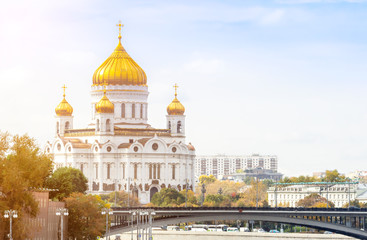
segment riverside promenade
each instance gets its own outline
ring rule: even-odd
[[[271,240],[323,240],[350,240],[356,238],[348,237],[343,235],[335,234],[317,234],[295,233],[266,233],[244,232],[202,232],[180,231],[153,231],[153,240],[214,240],[212,239],[219,240]],[[120,236],[122,240],[131,240],[131,232],[129,233],[125,233]],[[133,233],[133,239],[136,240],[136,232]],[[111,240],[115,238],[111,236]]]

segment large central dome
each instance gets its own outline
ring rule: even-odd
[[[141,67],[131,58],[124,48],[121,43],[121,35],[119,35],[119,42],[113,53],[110,56],[94,73],[93,78],[93,85],[104,85],[105,83],[108,85],[129,85],[146,86],[147,78],[145,73]]]

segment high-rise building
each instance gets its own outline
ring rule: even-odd
[[[277,172],[278,167],[278,163],[277,156],[273,155],[264,155],[255,154],[251,155],[237,155],[239,156],[231,155],[213,155],[197,156],[195,160],[195,176],[198,177],[201,175],[213,175],[217,178],[226,175],[232,174],[237,172],[237,170],[241,170],[252,169],[256,168],[269,169]]]
[[[113,191],[123,190],[133,193],[143,203],[150,202],[152,195],[164,188],[173,188],[180,190],[187,188],[194,189],[194,166],[195,148],[190,144],[185,144],[185,109],[177,97],[177,85],[175,85],[175,93],[173,101],[167,106],[166,128],[162,129],[153,128],[148,122],[148,93],[147,76],[143,70],[129,55],[121,44],[121,24],[119,24],[120,30],[117,46],[113,52],[94,73],[91,88],[85,90],[91,92],[91,119],[85,128],[77,129],[73,128],[73,109],[65,98],[65,87],[63,101],[56,107],[55,138],[46,144],[45,151],[54,155],[55,167],[73,167],[81,170],[88,179],[88,192],[94,194],[107,193]]]

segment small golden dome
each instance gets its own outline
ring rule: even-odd
[[[145,73],[141,67],[131,58],[124,48],[121,43],[121,28],[122,24],[118,24],[120,32],[119,35],[119,42],[113,53],[110,56],[94,73],[93,78],[93,85],[103,85],[105,82],[108,85],[131,85],[146,86],[147,82],[147,78]]]
[[[114,113],[114,104],[107,98],[106,94],[106,90],[104,90],[104,94],[100,101],[96,104],[95,108],[97,113]]]
[[[65,92],[66,86],[64,85],[63,87],[64,91],[63,95],[63,99],[58,105],[55,109],[56,115],[59,116],[71,116],[73,112],[73,109],[71,105],[66,101],[65,96]]]
[[[167,109],[167,113],[170,115],[183,115],[185,111],[185,109],[184,107],[177,98],[177,88],[178,88],[177,84],[174,85],[175,91],[175,97],[173,101],[168,105]]]

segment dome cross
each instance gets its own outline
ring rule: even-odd
[[[175,97],[177,97],[177,88],[179,87],[176,82],[174,86],[173,86],[175,89]]]
[[[119,35],[118,38],[120,42],[121,40],[121,28],[125,25],[121,24],[121,22],[120,20],[118,24],[115,25],[118,27],[119,27]]]
[[[63,96],[65,99],[65,94],[66,88],[67,88],[65,84],[64,84],[62,88],[63,88]]]

